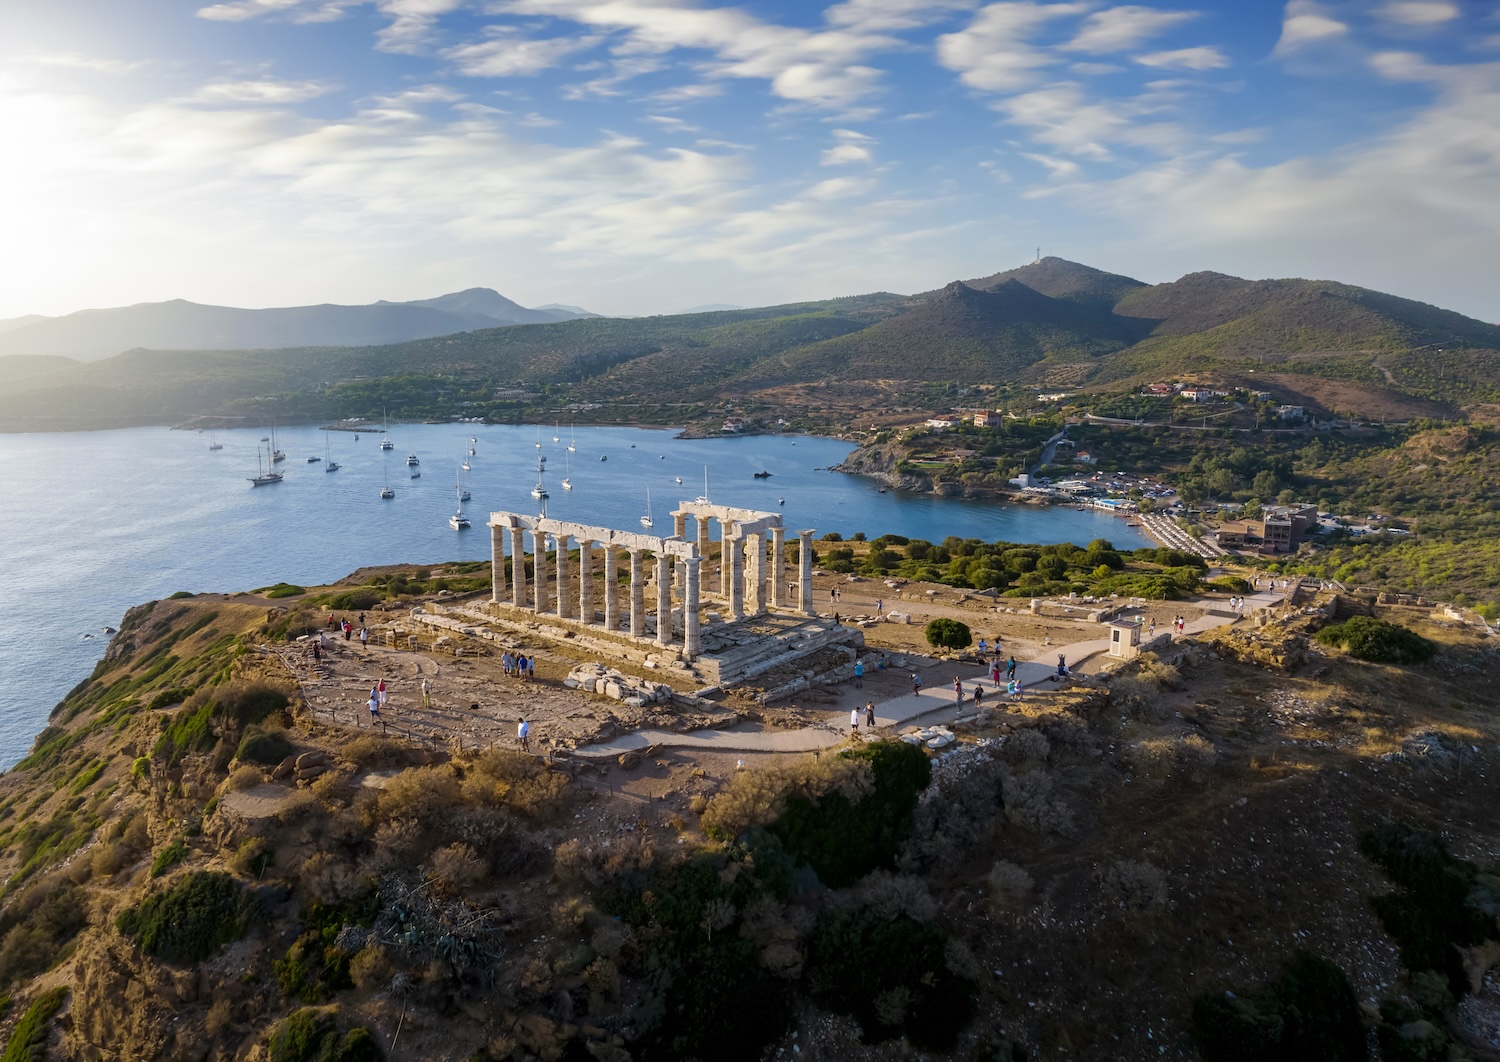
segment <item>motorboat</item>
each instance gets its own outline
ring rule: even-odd
[[[306,460],[307,463],[321,463],[323,459],[318,456],[309,456]]]
[[[449,516],[449,524],[452,529],[457,530],[467,529],[471,527],[471,522],[460,510]]]
[[[761,479],[770,478],[772,474],[768,470],[764,470],[753,473],[753,478]]]
[[[393,499],[395,495],[393,489],[388,486],[383,486],[379,493],[379,497],[386,500]]]
[[[549,493],[543,485],[544,459],[539,458],[537,465],[537,480],[536,484],[530,492],[532,497],[539,500],[544,500],[550,497]]]
[[[380,449],[386,451],[394,449],[394,444],[388,437],[388,418],[383,407],[382,416],[382,422],[383,424],[382,431],[387,437],[383,438],[380,444]]]
[[[420,461],[414,453],[410,453],[406,459],[406,464],[409,466],[415,466],[420,465]]]

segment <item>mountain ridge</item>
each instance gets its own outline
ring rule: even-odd
[[[554,323],[587,315],[560,309],[528,309],[489,288],[476,287],[428,299],[397,302],[382,300],[366,305],[321,304],[253,309],[197,303],[184,299],[76,311],[65,316],[20,318],[0,323],[0,354],[55,355],[87,362],[102,360],[133,348],[216,350],[277,349],[307,346],[364,346],[409,341],[485,328]]]

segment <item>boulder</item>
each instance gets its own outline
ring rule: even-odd
[[[299,772],[314,766],[327,765],[328,757],[326,753],[320,750],[314,750],[302,754],[296,757],[295,762],[296,768]]]
[[[627,770],[633,770],[640,764],[641,758],[639,753],[631,751],[623,753],[617,758],[618,765]]]

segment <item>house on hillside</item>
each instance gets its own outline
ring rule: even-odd
[[[925,421],[925,427],[935,432],[940,432],[949,430],[956,426],[957,421],[952,418],[946,417],[934,417]]]
[[[992,428],[1001,426],[1003,422],[1003,416],[1000,412],[992,410],[983,410],[973,414],[972,422],[975,426],[985,428]]]
[[[1174,385],[1167,383],[1154,383],[1147,386],[1145,390],[1145,394],[1155,397],[1170,397],[1174,392]]]
[[[1305,407],[1298,405],[1282,405],[1277,407],[1275,415],[1278,420],[1287,421],[1304,419],[1306,415]]]
[[[1305,504],[1266,506],[1260,520],[1230,521],[1221,525],[1216,532],[1216,542],[1226,548],[1251,550],[1264,554],[1276,554],[1294,552],[1307,532],[1318,525],[1317,506]]]
[[[1089,451],[1081,450],[1075,456],[1075,461],[1088,465],[1094,465],[1097,460]]]
[[[722,427],[722,431],[726,433],[737,433],[743,431],[745,424],[744,420],[739,417],[729,417],[724,420]]]

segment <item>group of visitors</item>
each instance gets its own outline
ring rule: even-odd
[[[529,680],[535,679],[535,661],[534,657],[529,658],[523,654],[507,651],[502,654],[501,660],[503,673],[507,676]]]
[[[386,681],[382,677],[370,691],[368,702],[368,708],[372,725],[381,720],[381,711],[386,707],[388,700],[388,689]],[[424,698],[425,696],[425,679],[424,681]]]
[[[864,719],[867,731],[873,733],[877,726],[873,701],[867,701],[864,707]],[[861,709],[857,706],[850,711],[850,720],[851,736],[858,736],[861,718]]]

